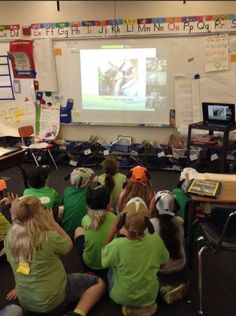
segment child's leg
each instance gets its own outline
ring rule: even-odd
[[[0,311],[0,316],[2,315],[3,316],[21,316],[23,315],[23,311],[21,307],[17,305],[13,304],[12,304],[10,305],[9,305],[4,308]]]
[[[76,309],[80,310],[84,312],[84,315],[86,315],[93,306],[97,303],[104,293],[105,289],[105,285],[104,281],[100,278],[98,279],[98,283],[92,286],[85,291],[80,298],[80,299],[76,307]]]
[[[75,309],[73,315],[79,314],[83,316],[87,314],[91,308],[95,305],[102,296],[105,290],[105,285],[103,280],[94,275],[83,274],[79,273],[68,274],[67,296],[66,299],[66,303],[69,304],[73,302],[78,301]],[[70,315],[70,313],[67,314]]]
[[[159,274],[158,276],[160,287],[160,292],[159,290],[160,297],[166,302],[164,303],[170,304],[185,297],[187,292],[187,284],[188,278],[186,269],[183,270],[172,274]]]

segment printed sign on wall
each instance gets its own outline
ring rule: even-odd
[[[35,67],[33,57],[33,41],[31,40],[16,40],[10,42],[10,52],[9,56],[12,64],[13,74],[14,74],[14,78],[35,78],[36,76]]]

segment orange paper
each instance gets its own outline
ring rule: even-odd
[[[62,56],[62,52],[61,48],[55,48],[54,51],[54,55],[57,56]]]

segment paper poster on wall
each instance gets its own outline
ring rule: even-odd
[[[57,99],[55,95],[52,95],[48,97],[44,94],[43,95],[41,101],[41,105],[39,102],[35,104],[36,108],[36,126],[35,130],[36,134],[43,138],[52,139],[54,139],[57,135],[59,131],[60,125],[60,110],[61,102]]]
[[[187,134],[188,129],[188,125],[192,123],[193,118],[192,103],[192,98],[191,81],[188,77],[181,75],[175,77],[175,104],[176,122],[176,126],[181,133],[182,134]]]
[[[216,35],[207,37],[205,43],[205,70],[206,72],[217,71],[228,70],[229,68],[229,59],[228,34],[223,34],[221,35]]]
[[[46,91],[57,92],[58,90],[57,74],[55,61],[53,44],[51,39],[42,39],[38,40],[35,40],[34,46],[35,60],[37,72],[37,78],[39,82],[39,87],[40,91]]]
[[[10,42],[10,53],[9,55],[12,65],[13,72],[14,78],[35,78],[36,75],[33,57],[33,41],[31,40],[16,40]]]
[[[17,137],[19,136],[18,132],[18,128],[22,126],[29,125],[33,125],[34,127],[35,119],[35,109],[34,102],[30,101],[19,100],[15,101],[4,102],[0,102],[0,137],[7,136],[12,136]]]

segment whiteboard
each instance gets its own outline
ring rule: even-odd
[[[234,86],[236,78],[236,59],[230,57],[236,56],[236,35],[229,35],[229,70],[210,72],[205,72],[205,46],[206,36],[189,36],[134,38],[114,38],[66,40],[53,40],[53,45],[58,83],[58,98],[65,107],[68,99],[74,99],[74,107],[72,113],[72,121],[91,124],[154,126],[169,126],[170,109],[176,109],[180,118],[187,114],[182,112],[183,106],[192,108],[188,113],[188,123],[195,122],[201,120],[201,102],[215,102],[236,103],[236,90]],[[107,65],[107,60],[116,65],[116,81],[119,76],[118,69],[129,72],[130,62],[136,71],[136,79],[138,78],[136,88],[137,96],[121,93],[127,85],[120,86],[113,84],[111,91],[106,92],[104,85],[105,72],[111,70]],[[16,99],[30,98],[34,93],[32,79],[20,79],[21,90],[20,94],[15,94]],[[86,83],[95,96],[101,94],[98,105],[89,103],[83,105],[83,89],[86,97]],[[142,72],[145,66],[140,54],[152,61],[154,66],[153,70],[146,67],[146,72]],[[0,43],[0,54],[8,52],[9,43]],[[180,90],[180,81],[176,86],[176,78],[182,78],[186,88]],[[124,48],[129,51],[127,55],[118,55]],[[118,100],[122,100],[121,105],[116,105]],[[86,59],[91,53],[92,59]],[[193,79],[199,74],[199,80]],[[124,63],[125,58],[129,63]],[[85,75],[85,80],[80,78]]]
[[[56,64],[58,79],[59,93],[65,105],[67,99],[74,98],[73,121],[96,124],[145,125],[150,125],[169,126],[170,109],[174,107],[173,100],[173,58],[172,41],[164,39],[125,39],[101,39],[69,41],[54,41],[54,47],[56,54]]]
[[[206,36],[151,38],[90,39],[54,41],[54,46],[59,88],[59,94],[64,103],[70,98],[74,99],[73,121],[85,123],[104,124],[121,124],[153,125],[164,126],[169,125],[170,109],[175,109],[175,78],[181,76],[193,82],[195,74],[199,75],[198,89],[191,92],[193,99],[198,100],[198,107],[205,101],[232,102],[236,103],[236,89],[232,89],[232,85],[235,80],[235,63],[230,63],[229,70],[210,73],[205,73],[205,46]],[[138,59],[142,54],[142,49],[155,49],[154,55],[150,54],[151,58],[155,56],[157,60],[167,64],[160,70],[156,68],[156,77],[153,70],[150,74],[150,68],[138,73],[139,91],[141,96],[145,97],[144,107],[139,108],[131,105],[125,108],[123,102],[118,110],[116,101],[124,98],[122,94],[117,93],[115,88],[107,94],[100,88],[99,75],[97,69],[103,68],[103,76],[107,68],[107,59],[114,64],[114,60],[121,64],[124,60],[137,58],[139,66],[143,62]],[[83,91],[89,94],[89,89],[95,104],[90,103],[83,105]],[[229,40],[230,46],[234,51],[236,37],[230,35]],[[149,77],[153,77],[157,79],[158,83],[150,88]],[[118,47],[134,51],[123,57],[123,50]],[[128,95],[127,99],[135,102],[135,97]],[[101,90],[103,94],[99,100],[95,100]],[[198,113],[198,119],[200,112],[193,111],[192,115]],[[92,56],[86,60],[85,56]],[[106,105],[109,100],[111,104]]]

